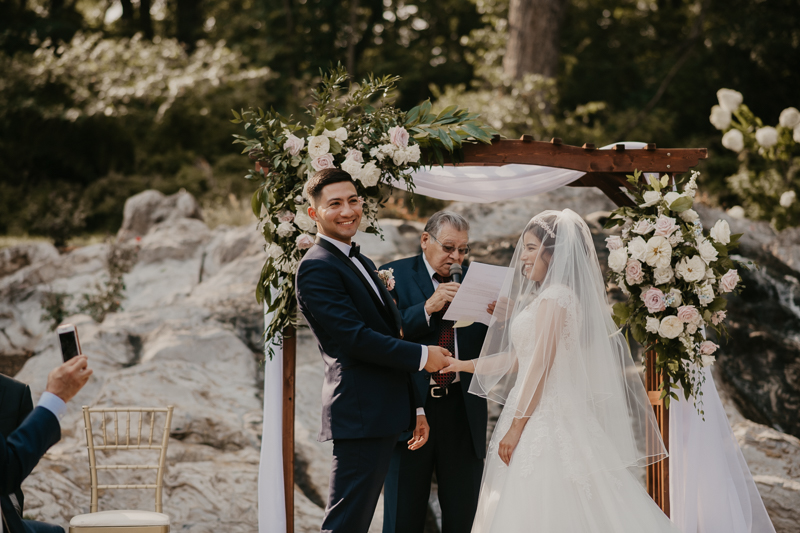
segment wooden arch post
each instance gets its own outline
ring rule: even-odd
[[[525,135],[519,140],[502,140],[496,135],[491,145],[479,144],[463,145],[464,160],[459,165],[472,166],[502,166],[508,164],[538,165],[586,172],[568,187],[597,187],[619,206],[632,206],[634,201],[621,189],[630,187],[626,176],[636,171],[664,174],[679,174],[687,172],[708,156],[706,148],[688,149],[657,149],[654,144],[648,144],[642,149],[626,149],[623,144],[617,144],[610,150],[597,150],[593,144],[585,144],[581,147],[564,145],[560,139],[554,138],[549,142],[534,141],[531,136]],[[286,502],[287,533],[294,533],[294,439],[296,340],[294,328],[286,328],[283,338],[283,459]],[[669,422],[668,411],[659,397],[658,387],[663,379],[655,370],[654,352],[646,355],[645,384],[666,446],[669,441]],[[647,491],[666,514],[670,514],[669,489],[669,458],[647,467]]]

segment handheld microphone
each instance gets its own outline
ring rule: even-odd
[[[453,282],[461,283],[463,271],[461,265],[453,263],[455,264],[451,264],[449,271],[450,276]]]

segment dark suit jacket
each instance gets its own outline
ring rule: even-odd
[[[426,319],[424,307],[425,302],[435,291],[421,254],[416,256],[395,261],[382,266],[381,269],[394,269],[395,286],[392,292],[402,316],[405,338],[411,341],[434,345],[438,342],[438,331],[441,321],[440,314],[432,314],[429,325]],[[468,392],[472,377],[471,373],[462,372],[460,377],[470,429],[476,453],[479,458],[485,458],[487,421],[487,404],[485,399]],[[488,329],[484,324],[476,323],[470,326],[458,329],[456,333],[459,359],[470,360],[479,356]],[[423,370],[415,373],[413,379],[417,393],[427,398],[431,374]]]
[[[30,473],[47,450],[61,438],[60,425],[56,416],[44,407],[37,407],[7,439],[0,434],[0,503],[2,511],[10,530],[8,533],[25,533],[21,518],[15,511],[8,495],[17,490],[23,481]]]
[[[4,375],[0,373],[0,434],[7,439],[11,433],[16,430],[33,409],[31,393],[29,386]],[[24,510],[24,496],[20,487],[14,491],[21,510]]]
[[[362,263],[383,295],[384,304],[351,260],[330,243],[319,238],[316,245],[308,251],[298,268],[296,286],[298,305],[315,336],[325,364],[325,378],[322,391],[322,423],[318,440],[388,437],[406,431],[414,419],[410,373],[419,370],[421,345],[399,339],[401,326],[399,313],[383,283],[378,279],[372,261],[362,255]]]

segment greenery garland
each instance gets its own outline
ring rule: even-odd
[[[406,112],[389,104],[399,76],[372,76],[347,89],[350,79],[346,70],[340,65],[322,76],[319,86],[312,91],[313,103],[306,107],[313,123],[308,126],[270,110],[254,109],[232,111],[234,124],[244,124],[245,135],[235,135],[235,143],[244,145],[243,153],[256,162],[245,178],[259,184],[251,199],[252,212],[259,218],[268,256],[261,271],[255,295],[259,303],[265,302],[272,318],[265,331],[264,337],[280,344],[284,328],[297,325],[294,278],[299,262],[313,243],[317,225],[307,214],[308,200],[304,194],[305,183],[313,173],[324,168],[337,167],[348,171],[354,178],[358,192],[365,199],[364,214],[359,231],[381,235],[377,219],[378,207],[384,205],[395,185],[402,184],[410,193],[414,188],[412,173],[424,165],[433,162],[444,165],[446,153],[452,161],[460,161],[462,143],[479,142],[490,144],[496,130],[478,121],[478,115],[453,105],[433,114],[430,100]],[[269,344],[270,359],[273,354],[273,344]],[[433,161],[425,161],[426,153]]]

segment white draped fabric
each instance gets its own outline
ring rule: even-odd
[[[282,441],[282,377],[283,355],[282,346],[276,346],[272,360],[266,358],[264,370],[264,400],[262,438],[258,483],[258,509],[259,533],[277,533],[286,531],[286,525]],[[269,324],[271,317],[265,307],[265,324]]]
[[[670,404],[670,439],[669,443],[670,459],[670,496],[672,520],[685,533],[776,533],[757,488],[730,426],[709,369],[704,367],[705,382],[702,387],[704,419],[697,412],[692,401],[681,400]]]
[[[670,484],[673,520],[687,533],[774,533],[748,468],[736,443],[709,372],[704,389],[706,423],[694,416],[691,402],[675,402],[670,412]],[[584,172],[534,165],[508,165],[500,167],[479,166],[427,167],[413,174],[415,193],[444,200],[486,203],[545,193],[571,183],[582,176]],[[286,530],[282,460],[282,350],[277,349],[274,358],[265,362],[263,435],[259,476],[259,533],[274,533]],[[646,143],[624,142],[626,149],[642,149]],[[397,182],[396,187],[404,189],[404,184]],[[265,312],[265,320],[268,324],[270,318]],[[611,149],[613,144],[600,149]]]

